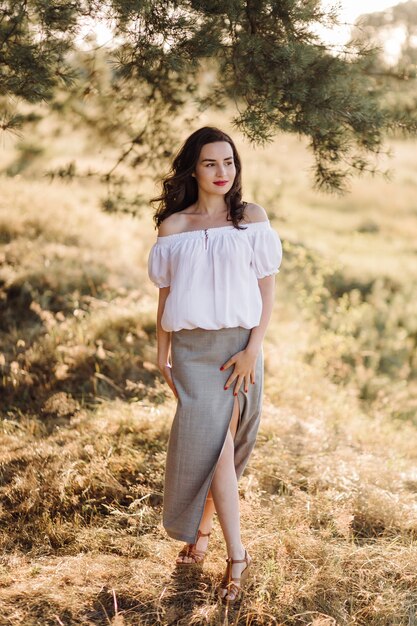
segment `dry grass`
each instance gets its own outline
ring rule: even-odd
[[[242,603],[226,612],[216,602],[215,590],[225,565],[225,550],[217,517],[204,571],[186,575],[172,567],[180,544],[168,538],[161,524],[163,474],[166,445],[175,404],[155,367],[155,289],[146,278],[145,256],[155,236],[149,214],[143,221],[101,213],[95,201],[99,188],[21,180],[3,179],[0,215],[1,366],[3,375],[3,416],[0,435],[0,623],[8,626],[81,625],[312,625],[411,626],[417,623],[417,524],[416,423],[411,419],[394,420],[392,403],[399,395],[379,395],[369,408],[360,397],[357,378],[339,385],[325,373],[327,365],[307,358],[315,344],[320,315],[314,320],[316,284],[305,282],[298,265],[297,276],[285,276],[285,260],[277,284],[277,302],[264,345],[266,377],[263,415],[257,445],[240,485],[243,537],[254,560],[253,575]],[[255,159],[243,144],[247,195],[266,206],[285,243],[341,268],[340,282],[371,281],[381,274],[396,283],[402,295],[415,269],[415,216],[412,144],[397,144],[401,180],[388,186],[380,181],[357,181],[352,196],[333,200],[308,190],[308,157],[299,141],[285,136]],[[305,265],[305,271],[320,282],[319,265]],[[313,313],[307,319],[299,302]],[[307,291],[304,300],[295,295]]]
[[[167,538],[160,523],[162,475],[169,420],[175,406],[171,400],[159,409],[141,402],[129,405],[116,400],[86,414],[77,412],[62,426],[46,436],[43,425],[33,420],[16,424],[4,423],[9,432],[2,435],[3,499],[3,520],[10,532],[2,539],[1,596],[6,625],[52,623],[56,614],[64,624],[104,624],[118,613],[122,624],[221,624],[225,616],[215,601],[214,589],[224,565],[224,548],[217,518],[208,561],[201,576],[184,578],[174,571],[173,560],[180,545]],[[282,396],[278,407],[266,399],[259,440],[249,469],[240,482],[244,541],[256,560],[251,585],[239,609],[228,615],[229,624],[309,624],[326,616],[331,624],[408,624],[414,615],[417,555],[414,467],[416,454],[406,427],[399,432],[380,424],[376,438],[366,417],[331,385],[323,384],[319,393],[307,371],[305,392],[318,395],[307,410],[294,406],[291,393]]]

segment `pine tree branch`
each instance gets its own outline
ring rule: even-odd
[[[416,80],[415,76],[410,77],[406,72],[400,73],[393,70],[378,70],[370,69],[364,71],[365,75],[370,77],[385,78],[393,79],[402,82]]]
[[[365,156],[378,154],[386,133],[397,130],[412,134],[416,124],[411,108],[400,100],[390,108],[385,105],[386,88],[390,80],[414,86],[406,70],[387,70],[375,61],[377,52],[366,39],[366,28],[360,34],[362,39],[339,48],[321,43],[311,27],[313,23],[335,19],[333,12],[326,13],[313,1],[258,2],[254,0],[167,0],[163,2],[127,0],[73,0],[72,4],[57,0],[22,0],[16,4],[8,0],[9,16],[0,22],[0,74],[3,95],[18,96],[29,102],[51,101],[58,86],[65,82],[77,92],[75,79],[83,87],[78,95],[78,107],[67,108],[84,118],[89,130],[111,145],[128,143],[106,175],[110,178],[123,162],[132,167],[169,151],[169,120],[182,115],[185,107],[198,111],[218,102],[232,101],[238,112],[232,124],[254,143],[264,143],[283,131],[309,137],[316,160],[316,183],[341,188],[344,175],[369,168]],[[108,88],[102,94],[100,83],[93,88],[94,72],[88,73],[89,81],[82,75],[72,75],[67,65],[67,55],[75,46],[75,35],[83,16],[110,16],[115,24],[115,37],[123,43],[108,54],[107,67],[111,66]],[[210,89],[200,86],[204,64],[208,58],[218,72]],[[137,123],[138,112],[146,118],[140,133],[133,130]],[[345,158],[346,171],[330,167]],[[88,108],[84,99],[85,94],[97,107]],[[355,159],[356,149],[365,154],[364,159]],[[136,110],[128,108],[136,98]]]
[[[138,134],[131,140],[130,145],[120,156],[114,165],[104,176],[104,180],[109,180],[113,173],[120,164],[125,161],[128,156],[130,155],[137,145],[141,143],[143,139],[145,134],[145,130],[143,130]]]

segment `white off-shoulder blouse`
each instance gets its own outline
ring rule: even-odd
[[[153,284],[159,288],[171,286],[161,320],[161,327],[167,331],[197,328],[212,330],[239,326],[250,329],[259,325],[262,312],[262,300],[258,279],[278,273],[282,257],[282,245],[278,234],[268,220],[241,224],[246,230],[239,230],[232,225],[189,231],[158,237],[150,251],[148,259],[148,275]]]

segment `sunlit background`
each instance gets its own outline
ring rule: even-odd
[[[335,45],[344,44],[349,41],[355,21],[363,15],[368,13],[379,12],[394,6],[393,0],[365,0],[362,2],[352,1],[333,2],[325,0],[321,5],[325,8],[336,7],[339,18],[339,24],[328,29],[322,28],[316,29],[325,42]],[[389,17],[385,28],[380,30],[378,38],[378,43],[383,46],[385,60],[390,63],[396,63],[407,34],[407,29],[406,24],[398,24],[390,25]],[[412,43],[417,46],[417,37],[413,38]],[[357,26],[360,28],[360,19]]]

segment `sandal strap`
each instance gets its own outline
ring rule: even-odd
[[[199,559],[197,560],[203,559],[205,555],[205,551],[192,550],[192,545],[188,545],[182,549],[178,555],[179,556],[185,556],[191,558],[195,559],[193,560]]]
[[[233,564],[236,563],[247,563],[248,561],[248,556],[246,551],[245,549],[245,554],[244,559],[238,560],[231,557],[227,558],[225,562],[229,562]]]
[[[233,601],[238,600],[242,591],[241,587],[237,585],[233,582],[229,582],[226,586],[225,589],[227,592],[226,596],[227,594],[228,596],[231,592],[235,596],[233,600]]]
[[[236,579],[232,579],[226,586],[226,588],[232,587],[230,588],[234,589],[239,590],[241,589],[241,585],[236,585],[236,583],[232,581]]]
[[[192,547],[189,551],[189,554],[192,555],[196,555],[201,556],[205,555],[206,551],[192,549]]]
[[[202,533],[199,529],[198,531],[197,539],[195,543],[189,543],[184,546],[179,553],[178,556],[184,556],[193,558],[195,555],[199,560],[205,557],[206,551],[194,549],[200,537],[209,536],[211,535],[211,531],[207,533]]]

